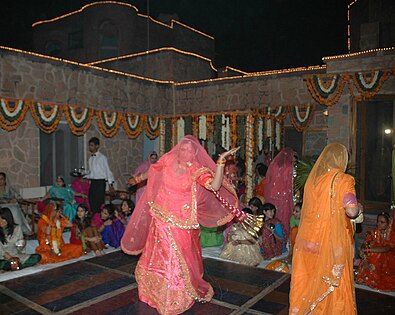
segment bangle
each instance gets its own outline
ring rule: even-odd
[[[142,180],[142,174],[141,174],[134,176],[134,178],[136,182],[136,183],[140,183]]]
[[[226,159],[222,157],[219,157],[217,161],[216,160],[216,165],[219,166],[225,166],[226,162]]]

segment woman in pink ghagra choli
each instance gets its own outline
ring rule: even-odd
[[[191,136],[186,136],[169,152],[161,157],[159,161],[151,166],[147,174],[142,174],[142,178],[132,178],[128,181],[133,184],[148,177],[147,188],[136,206],[121,242],[121,247],[125,253],[136,255],[142,253],[135,271],[140,300],[155,308],[162,314],[179,314],[190,308],[195,301],[206,302],[210,301],[213,295],[213,289],[210,284],[203,280],[203,267],[199,235],[199,224],[208,227],[220,226],[232,220],[233,216],[229,211],[225,209],[211,191],[216,190],[232,205],[237,207],[237,195],[229,182],[223,178],[223,164],[216,166],[205,150],[200,144],[197,139]],[[222,154],[220,158],[223,162],[226,156],[234,153],[237,149],[233,149]]]
[[[290,148],[284,148],[277,154],[269,166],[266,175],[266,183],[264,189],[265,202],[275,205],[277,210],[276,217],[282,222],[286,239],[289,237],[289,227],[290,217],[292,216],[294,204],[293,197],[293,175],[294,151]]]

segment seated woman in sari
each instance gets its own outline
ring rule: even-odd
[[[60,262],[71,259],[80,257],[83,253],[82,245],[72,244],[65,244],[62,235],[65,227],[72,228],[72,223],[67,218],[62,215],[62,209],[55,203],[51,202],[46,207],[42,216],[38,222],[37,238],[40,245],[36,249],[36,253],[40,254],[42,258],[41,263],[43,264]]]
[[[0,208],[0,270],[8,271],[11,270],[17,270],[36,265],[41,260],[41,256],[37,254],[28,255],[23,252],[26,243],[23,237],[22,231],[20,226],[15,224],[12,213],[9,208],[3,207],[5,208]]]
[[[48,192],[42,199],[43,200],[49,199],[53,198],[62,200],[63,215],[68,218],[68,220],[72,221],[76,213],[76,209],[77,205],[74,198],[75,196],[75,191],[70,187],[66,184],[64,178],[60,176],[56,176],[56,184],[50,188]]]
[[[269,203],[264,203],[261,208],[265,217],[265,223],[261,230],[261,247],[263,258],[266,260],[279,256],[286,251],[285,245],[286,244],[282,222],[275,217],[276,213],[276,208],[273,204]]]
[[[122,221],[117,218],[117,211],[113,204],[105,204],[102,208],[100,214],[96,213],[92,219],[92,223],[98,230],[101,234],[102,240],[104,244],[116,248],[120,246],[121,239],[124,233],[125,229],[124,225],[123,225]]]
[[[362,259],[359,266],[356,279],[356,283],[363,284],[378,290],[387,291],[395,291],[395,233],[391,226],[392,224],[389,213],[382,213],[377,216],[377,227],[373,230],[368,232],[362,245],[360,255]]]
[[[258,266],[263,259],[260,251],[260,247],[257,239],[246,231],[236,219],[234,219],[235,221],[231,227],[228,236],[228,241],[221,252],[220,257],[246,265],[251,266]],[[252,214],[252,210],[248,208],[244,208],[243,211],[247,213]]]
[[[71,244],[76,244],[81,245],[85,253],[89,252],[90,250],[94,251],[96,256],[100,256],[104,255],[103,248],[105,248],[100,234],[95,226],[91,224],[91,219],[89,213],[88,204],[79,204],[77,208],[77,213],[75,217],[72,222],[70,241]]]
[[[7,177],[4,172],[0,172],[0,206],[9,208],[12,213],[14,220],[15,224],[21,227],[23,234],[28,235],[32,235],[33,233],[30,226],[27,221],[22,210],[17,201],[17,200],[21,198],[14,188],[8,185],[7,184]]]
[[[74,191],[75,192],[74,197],[76,203],[79,204],[85,204],[89,206],[88,193],[89,195],[90,184],[89,180],[83,177],[84,175],[83,173],[79,172],[72,172],[71,175],[76,178],[72,181],[72,182],[70,186]]]

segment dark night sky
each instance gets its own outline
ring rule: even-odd
[[[179,21],[214,36],[216,40],[216,54],[215,67],[221,67],[227,65],[247,71],[256,71],[322,64],[321,57],[346,53],[347,49],[347,2],[342,0],[149,0],[150,15],[155,18],[160,13],[176,13],[179,17]],[[31,50],[32,29],[31,24],[39,20],[52,18],[77,9],[85,4],[95,1],[71,0],[16,0],[8,2],[7,6],[3,5],[0,11],[0,45],[13,47],[27,50]],[[122,1],[134,4],[141,13],[147,13],[147,0],[136,0],[132,1]]]

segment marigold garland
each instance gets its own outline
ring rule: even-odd
[[[236,113],[232,113],[230,116],[231,122],[231,135],[230,133],[231,139],[231,147],[233,148],[237,146],[237,115]]]
[[[119,113],[115,111],[111,111],[97,110],[96,115],[98,127],[103,136],[108,137],[112,137],[116,135],[119,129],[121,120],[122,120],[123,113]]]
[[[316,75],[308,75],[304,76],[308,89],[313,98],[319,103],[327,106],[331,106],[337,103],[343,92],[345,85],[348,81],[349,75],[347,74],[343,74],[325,75],[320,74]]]
[[[29,107],[31,111],[32,116],[38,127],[45,133],[49,134],[55,131],[61,119],[63,111],[63,106],[59,105],[34,102],[31,102]]]
[[[373,70],[369,72],[356,72],[351,75],[352,81],[354,85],[357,89],[360,95],[359,96],[355,96],[349,82],[349,87],[350,93],[354,99],[359,100],[370,98],[374,97],[380,90],[385,81],[388,79],[391,74],[391,70],[381,71],[379,70],[375,71]]]
[[[141,134],[145,120],[145,116],[136,114],[128,113],[124,113],[122,116],[122,121],[124,129],[129,139],[135,139]]]
[[[146,130],[145,129],[147,137],[152,140],[155,139],[159,136],[160,128],[159,129],[160,122],[160,118],[157,116],[146,116],[145,122]]]
[[[64,113],[69,127],[74,135],[78,136],[82,136],[89,129],[91,124],[92,118],[95,112],[94,109],[90,108],[70,105],[64,108]]]
[[[16,100],[12,101],[3,98],[1,99],[0,114],[0,127],[7,131],[12,131],[17,129],[23,121],[25,117],[26,113],[29,108],[29,106],[25,101],[21,100]],[[11,101],[14,105],[15,106],[9,105]]]
[[[315,106],[313,103],[312,105],[308,104],[309,105],[295,106],[290,106],[288,107],[288,111],[290,116],[290,120],[293,126],[298,132],[302,132],[306,130],[309,126],[311,121],[314,116],[315,110]]]

